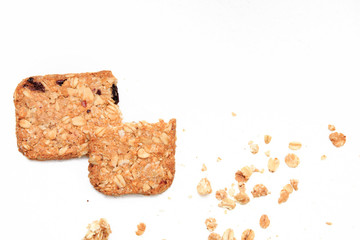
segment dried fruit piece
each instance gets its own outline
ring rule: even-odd
[[[329,124],[328,126],[328,130],[333,131],[337,130],[336,129],[334,125]]]
[[[231,210],[235,208],[236,206],[236,205],[235,201],[229,198],[226,198],[222,200],[218,205],[220,207],[221,207]]]
[[[222,240],[232,240],[236,239],[234,237],[234,233],[233,229],[230,228],[226,230],[223,235],[221,239]]]
[[[235,180],[239,182],[247,182],[251,176],[253,171],[252,172],[252,168],[248,166],[243,167],[241,170],[240,170],[235,173]]]
[[[63,79],[65,80],[57,80],[56,83],[57,85],[62,86],[63,84],[67,79]]]
[[[292,141],[294,142],[290,142],[289,145],[289,149],[294,150],[299,150],[302,146],[303,145],[299,142],[298,142]]]
[[[197,190],[200,195],[207,195],[211,193],[212,191],[211,185],[209,180],[207,178],[203,178],[203,180],[202,178],[197,186]]]
[[[265,214],[261,216],[260,220],[259,224],[260,222],[260,227],[264,229],[265,229],[270,225],[270,221],[267,215]]]
[[[288,154],[285,158],[285,163],[286,163],[288,167],[292,168],[296,168],[299,165],[300,161],[298,156],[292,153],[290,154]]]
[[[335,147],[340,147],[344,145],[346,141],[346,136],[344,134],[336,132],[332,133],[329,136],[330,141],[332,142]]]
[[[101,95],[101,90],[99,88],[96,92],[97,95]]]
[[[239,203],[243,205],[247,204],[250,200],[249,196],[244,192],[239,192],[241,193],[236,194],[234,197],[235,200],[239,202]]]
[[[144,231],[145,233],[146,225],[143,223],[141,223],[137,225],[137,228],[136,235],[139,236],[143,235]]]
[[[33,77],[30,77],[27,81],[27,83],[23,85],[24,88],[28,88],[33,91],[38,91],[45,92],[45,88],[43,84],[40,82],[35,82]]]
[[[208,235],[208,240],[221,240],[221,236],[219,234],[215,233],[210,233],[209,237]]]
[[[118,104],[119,102],[118,88],[117,87],[114,83],[112,86],[112,99],[113,99],[115,104]]]
[[[291,185],[296,192],[298,190],[298,186],[299,180],[295,179],[291,179],[290,182]]]
[[[108,240],[110,233],[111,235],[111,230],[110,226],[106,220],[106,219],[101,218],[99,221],[95,221],[88,225],[87,227],[88,231],[83,240]]]
[[[280,164],[280,162],[278,158],[270,158],[268,161],[268,170],[271,172],[275,172],[278,168]]]
[[[247,229],[242,233],[241,240],[253,240],[255,236],[255,234],[253,230],[251,229]]]
[[[211,231],[211,232],[215,230],[218,224],[217,223],[215,218],[209,218],[205,220],[205,223],[207,230]]]
[[[259,150],[259,148],[258,144],[251,144],[250,147],[250,152],[253,154],[257,154]]]
[[[266,135],[265,134],[264,139],[265,144],[269,144],[271,141],[272,137],[270,135]]]
[[[217,200],[222,200],[226,198],[227,198],[227,192],[225,190],[221,189],[221,190],[216,191],[216,195],[215,195]]]
[[[268,189],[262,184],[258,184],[253,187],[253,191],[251,192],[254,198],[265,196],[267,196],[269,193]]]

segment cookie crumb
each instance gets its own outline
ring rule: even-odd
[[[207,168],[205,164],[203,164],[201,170],[202,171],[207,171]]]
[[[215,218],[209,218],[205,220],[205,224],[207,229],[208,230],[212,232],[216,229],[217,225],[218,225]]]
[[[270,225],[270,221],[267,215],[265,214],[261,216],[260,220],[259,224],[260,222],[260,227],[264,229],[265,229]]]
[[[328,126],[328,130],[333,131],[337,130],[336,129],[334,125],[329,124]]]
[[[136,235],[139,236],[143,235],[145,231],[146,227],[147,226],[143,223],[141,223],[137,225],[137,228]]]
[[[240,170],[235,173],[235,180],[238,182],[247,182],[251,176],[253,172],[251,167],[247,166],[244,167]]]
[[[290,182],[291,185],[296,192],[298,190],[298,186],[299,180],[295,179],[291,179]]]
[[[250,152],[253,154],[257,154],[259,150],[259,148],[258,144],[251,144],[250,147]]]
[[[225,208],[231,210],[235,208],[236,206],[236,205],[235,201],[229,198],[226,198],[222,200],[218,205],[220,207]]]
[[[211,185],[209,180],[207,178],[203,178],[203,180],[202,178],[197,186],[197,190],[200,195],[207,195],[211,193],[212,191]]]
[[[342,147],[346,142],[346,137],[343,133],[333,132],[335,133],[331,133],[329,136],[330,141],[332,142],[335,147]]]
[[[232,111],[232,116],[235,117],[237,116],[237,114],[233,112]]]
[[[230,229],[227,229],[224,233],[222,237],[222,240],[233,240],[235,239],[234,234],[234,233],[233,229],[229,228]]]
[[[326,222],[327,225],[332,225],[334,223],[330,222]]]
[[[258,184],[253,187],[253,191],[251,192],[254,198],[265,196],[267,196],[269,193],[268,189],[262,184]]]
[[[225,190],[221,189],[217,191],[216,190],[216,194],[215,196],[217,200],[222,200],[226,198],[227,198],[227,192]]]
[[[285,159],[285,163],[286,163],[288,167],[292,168],[296,168],[299,165],[300,161],[299,157],[295,154],[291,153],[291,154],[286,155]]]
[[[270,150],[264,152],[267,157],[270,157]]]
[[[326,155],[322,155],[321,158],[321,160],[326,160],[327,158],[327,156]]]
[[[168,200],[171,200],[171,197],[168,197]]]
[[[188,198],[191,199],[192,199],[192,195],[189,195]]]
[[[234,197],[234,199],[238,202],[243,205],[247,204],[250,200],[249,196],[244,192],[241,192],[237,194]]]
[[[248,143],[248,145],[252,145],[253,143],[253,141],[251,139]]]
[[[86,201],[89,202],[89,200]]]
[[[247,229],[242,233],[241,240],[253,240],[255,237],[255,232],[251,229]]]
[[[210,233],[209,237],[208,235],[208,240],[221,240],[221,236],[219,234],[215,233]]]
[[[217,159],[217,162],[220,162],[222,160],[219,156]]]
[[[280,164],[280,162],[278,158],[270,158],[268,161],[268,168],[269,172],[273,172],[272,173],[276,171],[278,168]]]
[[[288,149],[295,150],[299,150],[302,146],[303,145],[299,142],[292,141],[294,142],[290,142],[288,147],[290,148]]]
[[[183,129],[182,131],[185,132],[187,130]]]
[[[110,226],[106,220],[107,219],[102,218],[98,221],[94,221],[90,224],[87,227],[88,231],[83,240],[108,240],[110,233],[111,235],[111,230]]]
[[[271,142],[272,138],[270,135],[266,135],[265,134],[264,139],[265,144],[269,144]]]

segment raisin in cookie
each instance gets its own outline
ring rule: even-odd
[[[162,193],[172,185],[175,172],[175,162],[176,120],[174,118],[167,123],[161,120],[157,123],[148,123],[144,121],[137,123],[126,123],[116,126],[99,127],[95,129],[95,134],[89,143],[90,148],[89,161],[89,178],[92,185],[99,191],[107,195],[111,195],[116,196],[126,194],[137,194],[150,195]]]
[[[119,99],[116,85],[117,81],[110,71],[100,71],[102,72],[90,73],[36,76],[25,79],[17,86],[14,95],[14,102],[16,110],[16,131],[18,148],[20,152],[30,159],[38,160],[59,159],[67,159],[75,157],[79,157],[88,154],[88,141],[95,126],[101,126],[114,123],[121,123],[122,117],[117,105]]]

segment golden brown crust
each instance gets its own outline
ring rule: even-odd
[[[116,126],[100,127],[95,130],[95,134],[91,139],[90,143],[89,166],[89,178],[92,185],[99,191],[107,195],[111,195],[116,196],[126,194],[137,194],[150,195],[162,193],[172,185],[175,172],[175,164],[176,120],[172,118],[167,124],[162,120],[156,123],[151,124],[143,121],[139,123],[126,123]]]
[[[121,122],[121,114],[117,106],[112,98],[112,87],[117,81],[110,71],[100,71],[102,72],[73,74],[36,76],[25,79],[18,85],[14,93],[14,101],[16,112],[16,128],[17,142],[19,151],[29,158],[35,160],[66,159],[82,156],[88,154],[88,146],[89,134],[94,126],[98,126],[115,122]]]

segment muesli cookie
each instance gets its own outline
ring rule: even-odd
[[[88,154],[88,141],[91,133],[94,126],[101,126],[114,123],[121,123],[122,117],[117,105],[119,101],[117,86],[117,80],[110,71],[100,71],[102,72],[89,73],[36,76],[25,79],[17,86],[14,95],[14,102],[16,110],[16,131],[18,148],[20,152],[30,159],[38,160],[61,159],[67,159],[82,156]]]
[[[162,193],[169,188],[173,181],[175,172],[175,164],[176,120],[172,118],[167,124],[162,120],[156,123],[148,123],[144,121],[137,123],[126,123],[116,126],[99,127],[95,129],[95,134],[89,143],[90,148],[89,161],[89,179],[94,188],[104,194],[116,196],[126,194],[137,194],[150,195]]]

